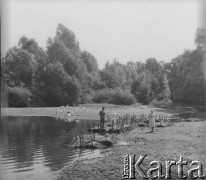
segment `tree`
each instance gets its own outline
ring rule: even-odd
[[[9,87],[8,90],[8,103],[9,107],[29,107],[31,105],[32,99],[32,94],[27,88],[21,87]]]
[[[106,86],[106,87],[110,88],[121,87],[121,84],[125,82],[125,78],[123,74],[122,76],[122,71],[119,66],[120,66],[119,62],[115,61],[114,60],[112,64],[111,65],[108,61],[105,65],[105,67],[100,73],[101,80]]]
[[[91,73],[92,72],[97,72],[98,70],[98,64],[96,58],[90,53],[86,51],[83,51],[81,54],[81,56],[83,60],[83,62],[86,66],[87,71]]]
[[[11,48],[7,53],[5,57],[5,71],[6,75],[10,80],[9,85],[20,86],[24,86],[30,88],[32,88],[31,87],[33,83],[35,74],[37,67],[37,63],[34,58],[34,56],[25,50],[20,49],[16,48]]]
[[[203,105],[205,102],[204,96],[205,96],[206,91],[204,79],[204,58],[205,60],[204,53],[205,55],[204,49],[200,48],[195,49],[197,50],[190,51],[186,51],[181,55],[180,55],[174,59],[169,63],[165,65],[165,70],[167,73],[167,75],[171,91],[171,96],[173,101],[177,103],[188,104],[198,104]]]
[[[162,68],[159,62],[154,58],[150,58],[146,60],[145,65],[145,69],[146,69],[150,72],[156,76],[162,71]]]
[[[135,63],[135,68],[138,74],[140,74],[143,70],[144,72],[145,67],[145,63],[138,61],[136,62]]]
[[[170,99],[170,90],[167,79],[163,70],[163,66],[162,62],[158,62],[155,58],[148,58],[145,63],[137,62],[136,61],[135,67],[137,71],[138,73],[139,71],[138,78],[134,80],[131,86],[131,91],[135,96],[138,101],[144,103],[149,104],[152,100],[157,99],[155,100],[160,101],[166,98]]]
[[[202,28],[203,27],[199,27],[196,32],[195,40],[195,44],[196,43],[198,48],[202,48],[206,46],[206,29]]]
[[[130,89],[132,82],[136,79],[138,75],[135,69],[135,67],[130,64],[124,65],[120,63],[116,60],[114,60],[111,64],[108,62],[105,64],[105,68],[100,72],[101,81],[104,82],[107,87],[112,88],[117,87],[121,87],[124,89]]]
[[[24,36],[22,37],[21,37],[18,43],[18,48],[19,48],[26,51],[30,53],[34,56],[34,58],[38,65],[38,71],[42,71],[47,63],[47,59],[48,61],[47,55],[44,50],[40,47],[39,46],[37,42],[33,39],[30,39],[25,36]]]
[[[57,28],[55,40],[59,40],[59,41],[63,42],[66,48],[71,50],[74,54],[76,53],[80,55],[79,52],[80,52],[79,43],[76,39],[75,34],[70,30],[62,24],[60,23]]]
[[[135,95],[135,96],[138,101],[139,102],[148,104],[152,99],[152,89],[151,85],[152,77],[151,73],[148,71],[144,71],[139,75],[138,79],[136,79],[133,83],[131,87],[131,93]]]
[[[86,66],[82,61],[81,56],[81,52],[79,48],[79,44],[76,40],[74,33],[67,28],[61,24],[59,24],[57,28],[56,35],[53,39],[49,37],[47,48],[48,58],[50,63],[55,63],[59,62],[63,65],[64,69],[69,75],[74,76],[81,80],[85,78],[84,77],[86,70]]]
[[[54,63],[56,64],[48,64],[42,77],[42,80],[40,89],[41,95],[40,95],[44,103],[48,106],[57,106],[69,104],[70,105],[76,104],[78,100],[79,90],[80,90],[76,79],[69,76],[67,74],[64,70],[63,66],[59,63]]]
[[[7,83],[10,81],[7,75],[6,76],[6,72],[5,69],[6,71],[5,64],[5,59],[1,54],[1,107],[8,107],[8,100],[7,95],[8,97],[7,92]]]
[[[168,99],[170,99],[171,93],[169,85],[168,80],[165,74],[164,76],[163,83],[162,88],[163,86],[163,90],[162,90],[160,94],[159,92],[159,100]]]
[[[1,55],[1,64],[0,65],[1,66],[1,85],[2,85],[2,83],[4,83],[5,82],[5,58]],[[2,87],[2,86],[1,87]]]

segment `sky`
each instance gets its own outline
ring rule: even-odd
[[[159,61],[163,61],[168,62],[188,49],[195,49],[194,39],[197,28],[201,26],[201,7],[203,0],[75,0],[2,0],[1,18],[1,52],[4,54],[11,47],[17,45],[19,39],[23,35],[36,40],[40,46],[46,49],[46,44],[48,37],[54,37],[58,23],[61,23],[74,32],[78,41],[79,41],[81,50],[85,50],[93,54],[97,58],[100,69],[107,61],[112,62],[114,58],[123,63],[130,61],[144,61],[148,58],[154,57]]]

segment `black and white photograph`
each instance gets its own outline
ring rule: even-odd
[[[155,179],[169,179],[173,180],[188,179],[206,179],[206,22],[206,1],[202,0],[0,0],[1,14],[1,108],[0,131],[0,180],[115,180],[134,179],[138,180]]]

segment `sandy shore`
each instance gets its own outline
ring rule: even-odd
[[[105,149],[101,151],[102,156],[97,158],[81,159],[74,162],[69,165],[59,172],[59,174],[55,179],[62,179],[67,180],[71,179],[75,180],[86,179],[95,180],[118,179],[122,179],[123,163],[123,156],[127,154],[135,155],[138,157],[141,155],[147,155],[141,166],[148,170],[149,168],[149,163],[154,160],[161,161],[164,167],[166,159],[167,160],[174,160],[178,161],[181,155],[182,157],[189,162],[193,160],[199,160],[203,165],[204,174],[206,175],[206,121],[200,121],[196,122],[182,122],[176,123],[172,126],[169,126],[161,128],[156,128],[154,133],[149,133],[149,128],[141,128],[139,127],[127,133],[117,135],[116,140],[117,141],[113,148]],[[177,174],[177,169],[175,166],[172,170],[172,179],[178,179]],[[186,174],[189,167],[184,168],[184,174]],[[136,172],[136,179],[141,179]]]
[[[79,115],[79,119],[92,119],[99,120],[99,110],[100,112],[102,106],[105,106],[105,111],[106,113],[110,112],[118,114],[127,114],[125,113],[134,114],[141,114],[139,113],[149,114],[153,109],[156,114],[160,115],[164,115],[166,116],[177,113],[179,111],[171,110],[167,110],[144,105],[140,105],[140,104],[132,106],[121,106],[106,104],[89,104],[85,105],[81,105],[77,107],[68,107],[64,109],[68,112],[72,112]],[[29,107],[30,108],[1,108],[1,115],[4,116],[47,116],[56,117],[60,116],[61,107],[37,107],[33,108]]]

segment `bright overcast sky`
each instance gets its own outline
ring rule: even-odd
[[[143,61],[150,57],[154,57],[160,61],[168,61],[180,54],[186,49],[195,49],[194,39],[196,30],[200,26],[201,6],[201,0],[111,0],[78,0],[74,1],[70,0],[36,0],[31,1],[15,0],[4,0],[3,6],[2,23],[2,53],[5,53],[7,49],[17,44],[20,37],[24,35],[30,38],[34,38],[38,42],[41,47],[46,48],[46,42],[49,37],[54,37],[58,23],[61,23],[67,27],[75,33],[77,39],[80,43],[81,50],[86,50],[92,53],[98,60],[100,68],[103,67],[106,61],[111,61],[115,58],[123,64],[130,60],[135,61],[139,60]]]

